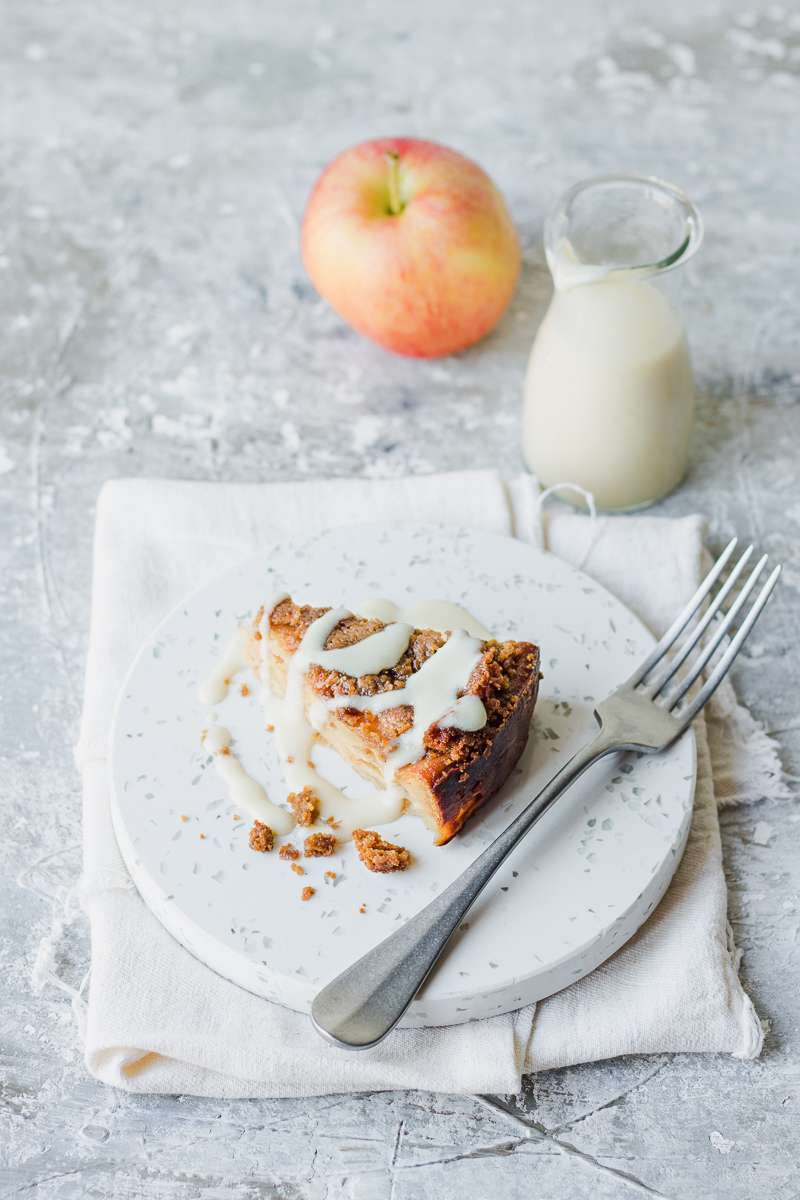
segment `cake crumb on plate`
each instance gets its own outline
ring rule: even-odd
[[[370,871],[378,873],[388,873],[407,869],[411,863],[411,855],[407,849],[384,840],[376,832],[357,828],[352,835],[360,860]]]
[[[336,852],[337,838],[331,833],[318,832],[310,835],[305,839],[304,846],[304,853],[306,857],[322,857],[331,856]]]
[[[273,830],[267,825],[256,819],[249,833],[249,844],[251,849],[258,852],[270,852],[273,848],[275,835]]]
[[[315,791],[309,787],[305,787],[298,793],[290,793],[287,800],[294,813],[298,825],[305,827],[313,825],[319,812],[319,799]]]

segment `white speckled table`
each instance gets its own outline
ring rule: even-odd
[[[738,531],[786,560],[785,583],[737,671],[740,694],[780,741],[789,776],[800,775],[800,485],[800,382],[796,127],[800,100],[800,19],[796,10],[679,0],[670,6],[640,1],[545,3],[353,5],[307,0],[278,4],[37,0],[4,8],[0,214],[0,460],[2,846],[0,953],[0,1161],[2,1194],[44,1197],[279,1198],[564,1197],[797,1197],[800,1192],[800,964],[800,816],[790,803],[757,803],[722,814],[731,919],[744,956],[743,975],[770,1032],[760,1061],[668,1056],[592,1065],[538,1077],[520,1102],[400,1094],[259,1103],[132,1097],[97,1086],[84,1073],[68,1002],[52,987],[34,995],[29,981],[39,942],[79,864],[79,792],[70,749],[76,734],[86,633],[93,504],[101,481],[122,474],[251,479],[416,472],[467,465],[518,466],[518,414],[523,361],[548,291],[538,234],[545,209],[568,182],[617,167],[653,171],[681,183],[704,210],[709,236],[687,279],[686,297],[702,394],[691,477],[661,512],[707,511],[714,544]],[[409,132],[450,142],[485,163],[506,193],[523,235],[526,261],[519,293],[502,327],[482,347],[438,364],[395,360],[351,334],[314,295],[297,257],[298,214],[317,171],[343,145],[383,132]],[[77,984],[89,950],[77,923],[62,944],[60,972]]]

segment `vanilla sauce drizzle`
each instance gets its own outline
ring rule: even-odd
[[[246,651],[248,640],[248,631],[239,625],[224,648],[222,654],[209,674],[199,687],[198,696],[200,702],[208,706],[219,704],[226,698],[230,682],[246,665]]]
[[[232,735],[229,730],[221,726],[212,726],[203,732],[202,740],[204,748],[212,755],[215,770],[226,786],[230,799],[237,808],[243,808],[254,818],[268,825],[279,835],[288,834],[294,826],[294,820],[291,813],[271,802],[262,786],[246,772],[237,756],[231,752]]]

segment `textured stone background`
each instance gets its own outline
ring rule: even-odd
[[[252,479],[354,474],[389,475],[468,465],[518,466],[518,416],[524,359],[548,292],[539,238],[542,216],[565,185],[594,172],[623,168],[656,172],[683,185],[705,212],[708,240],[686,279],[685,299],[703,394],[691,478],[661,511],[706,511],[714,544],[736,531],[786,560],[786,578],[738,673],[739,692],[780,740],[789,776],[800,776],[800,555],[798,273],[800,15],[789,7],[625,0],[375,3],[122,0],[2,0],[0,51],[3,135],[0,141],[0,467],[2,843],[0,847],[0,1159],[3,1196],[102,1197],[422,1200],[463,1196],[593,1198],[635,1195],[791,1199],[800,1195],[800,1031],[798,1024],[800,901],[799,814],[790,803],[760,803],[722,815],[731,912],[748,986],[771,1031],[761,1061],[667,1056],[594,1065],[539,1077],[520,1103],[408,1095],[219,1104],[209,1100],[132,1098],[98,1086],[85,1076],[67,1001],[51,988],[34,995],[29,981],[39,942],[79,864],[79,791],[69,751],[76,735],[87,624],[93,504],[101,481],[120,474]],[[313,294],[298,259],[298,216],[317,171],[345,144],[397,131],[439,138],[480,159],[505,191],[524,238],[523,283],[504,325],[483,345],[456,359],[428,364],[396,360],[355,337]],[[76,924],[59,966],[76,983],[86,967],[87,946]],[[773,827],[766,846],[752,841],[757,821]]]

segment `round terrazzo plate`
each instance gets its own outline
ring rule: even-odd
[[[450,528],[365,526],[334,531],[302,545],[274,544],[188,599],[166,619],[142,648],[121,691],[112,738],[113,818],[121,850],[143,899],[181,945],[220,974],[250,991],[299,1011],[308,1011],[317,990],[440,892],[511,819],[594,730],[592,705],[627,677],[654,640],[638,620],[604,588],[555,557],[509,538]],[[430,596],[461,603],[499,637],[536,641],[542,649],[542,682],[529,746],[508,782],[449,845],[436,848],[421,821],[407,814],[381,828],[382,835],[411,849],[413,868],[395,875],[370,875],[347,843],[334,858],[305,860],[306,876],[299,879],[276,853],[256,854],[248,848],[249,821],[236,812],[199,738],[212,721],[230,728],[242,764],[277,801],[286,791],[252,681],[248,696],[237,685],[213,712],[201,705],[196,692],[234,628],[278,590],[315,605],[355,605],[368,594],[382,594],[404,603]],[[558,991],[605,961],[638,929],[664,893],[682,854],[691,818],[695,773],[695,741],[690,731],[669,752],[653,757],[613,756],[594,766],[537,825],[487,888],[403,1021],[410,1026],[451,1024],[505,1012]],[[323,772],[356,792],[368,788],[331,751],[314,752]],[[308,903],[299,897],[304,884],[317,890]]]

